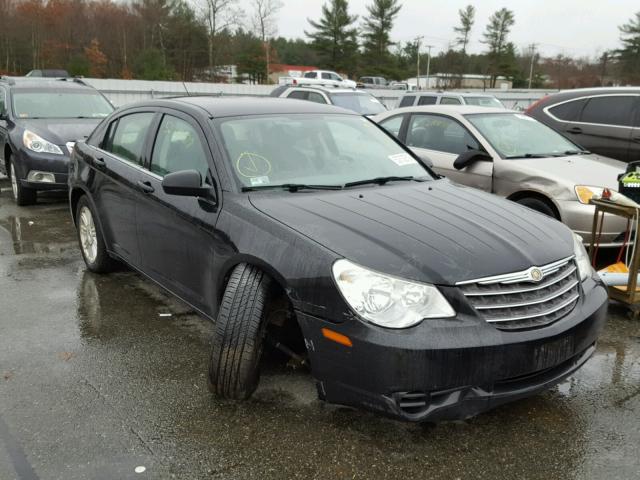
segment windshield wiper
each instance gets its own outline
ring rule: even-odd
[[[555,156],[554,154],[538,153],[524,153],[526,154],[516,155],[506,156],[507,159],[511,159],[530,158],[546,158],[550,157]]]
[[[383,185],[389,182],[394,181],[417,181],[421,182],[425,180],[411,176],[387,176],[385,177],[379,177],[345,183],[344,186],[345,188],[362,185],[371,184]]]
[[[583,155],[590,154],[591,152],[587,150],[568,150],[562,153],[567,156],[572,155]]]
[[[300,190],[341,190],[343,187],[340,185],[314,185],[302,184],[290,183],[288,184],[270,185],[250,186],[246,186],[241,189],[244,192],[251,191],[255,191],[275,189],[282,189],[287,190],[291,192],[296,192]]]

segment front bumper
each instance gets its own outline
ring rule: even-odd
[[[577,201],[561,201],[558,205],[560,215],[563,222],[576,233],[582,237],[585,245],[590,246],[592,239],[592,229],[595,210],[595,206],[582,204]],[[600,241],[600,247],[612,247],[621,246],[624,241],[624,233],[626,230],[627,222],[624,218],[609,214],[605,214]]]
[[[333,403],[355,406],[379,412],[389,416],[410,421],[436,421],[467,418],[505,403],[535,394],[558,383],[581,367],[595,351],[595,343],[606,321],[607,293],[603,285],[592,278],[584,282],[581,298],[572,312],[560,320],[545,327],[521,331],[501,331],[478,317],[469,309],[458,308],[458,317],[445,320],[427,320],[416,326],[405,330],[390,330],[370,325],[356,319],[336,324],[299,312],[298,317],[305,339],[320,398]],[[351,348],[324,338],[321,328],[327,328],[346,336],[353,342]]]
[[[68,179],[69,155],[56,155],[44,153],[37,153],[23,149],[18,152],[16,164],[19,176],[21,185],[25,187],[37,190],[64,190],[68,189]],[[55,181],[51,183],[47,182],[35,182],[26,180],[30,171],[35,171],[51,173],[55,176]]]

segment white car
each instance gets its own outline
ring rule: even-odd
[[[286,98],[310,101],[318,103],[338,106],[358,113],[367,116],[372,116],[380,113],[386,111],[386,108],[377,98],[365,91],[334,87],[316,86],[306,86],[282,85],[277,87],[271,92],[270,96],[275,97]]]
[[[356,88],[356,81],[346,79],[336,73],[337,72],[322,70],[314,70],[304,73],[303,77],[292,77],[285,83],[295,85],[328,85],[349,88]]]
[[[586,243],[590,244],[594,207],[588,202],[594,194],[600,194],[604,187],[617,189],[617,176],[625,171],[626,163],[590,153],[544,124],[519,112],[500,108],[461,106],[433,106],[401,108],[377,115],[371,118],[408,146],[420,157],[431,163],[435,171],[458,183],[488,191],[516,202],[562,221],[582,237]],[[624,241],[626,219],[607,215],[604,222],[600,246],[605,247],[620,246]],[[442,198],[446,202],[455,202],[454,198]],[[532,242],[537,234],[532,231]]]
[[[415,91],[402,96],[398,105],[399,108],[414,106],[441,105],[470,105],[484,107],[504,108],[502,102],[493,95],[484,93],[456,92]]]

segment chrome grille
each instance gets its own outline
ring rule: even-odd
[[[533,328],[549,325],[563,317],[573,310],[579,298],[579,277],[573,256],[541,267],[534,267],[524,271],[461,282],[457,284],[467,299],[480,315],[488,322],[503,330],[511,330]],[[538,282],[532,280],[532,270],[540,270],[544,277]]]

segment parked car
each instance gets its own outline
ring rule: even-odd
[[[363,115],[374,115],[386,111],[386,107],[375,97],[369,93],[347,89],[313,86],[290,86],[284,85],[275,88],[269,96],[293,99],[312,101],[313,102],[334,105],[354,111]]]
[[[419,155],[428,157],[433,163],[435,171],[457,182],[497,194],[564,222],[590,244],[594,207],[588,204],[592,194],[601,194],[603,186],[617,190],[617,176],[624,171],[625,163],[592,154],[536,120],[515,111],[467,106],[433,106],[399,109],[373,117],[377,122]],[[623,244],[626,220],[608,215],[603,225],[602,246],[617,246]]]
[[[607,292],[592,269],[582,244],[562,223],[483,192],[439,179],[408,149],[367,118],[333,106],[279,99],[185,97],[142,102],[116,111],[100,124],[87,141],[76,144],[70,167],[70,206],[87,269],[96,272],[108,272],[116,259],[129,264],[215,322],[208,375],[211,391],[224,398],[247,399],[258,385],[262,344],[281,345],[280,332],[290,326],[301,335],[285,349],[307,357],[321,400],[356,406],[410,421],[468,417],[501,404],[545,390],[580,368],[591,355],[606,318]]]
[[[415,91],[406,94],[401,97],[398,108],[414,106],[439,105],[470,105],[486,107],[504,108],[504,105],[494,96],[489,94],[477,93],[443,92]]]
[[[358,84],[358,88],[388,88],[388,81],[383,77],[365,76],[359,78]]]
[[[113,111],[113,106],[102,94],[78,79],[12,79],[7,77],[0,79],[0,172],[10,176],[13,196],[18,205],[28,205],[36,202],[38,190],[62,190],[67,188],[69,155],[76,140],[86,138],[101,120]]]
[[[348,88],[356,88],[357,85],[355,81],[344,78],[335,72],[323,70],[312,70],[304,73],[303,77],[293,77],[285,79],[285,84],[298,85],[315,85],[334,86]]]
[[[526,111],[526,113],[556,130],[590,151],[626,162],[640,160],[640,87],[632,88],[598,88],[569,90],[545,97],[531,105]]]
[[[34,78],[66,78],[70,77],[69,73],[63,69],[38,69],[34,70],[31,70],[24,76]]]
[[[390,88],[393,90],[415,91],[416,87],[415,85],[410,84],[407,82],[402,82],[394,81],[389,84]]]

